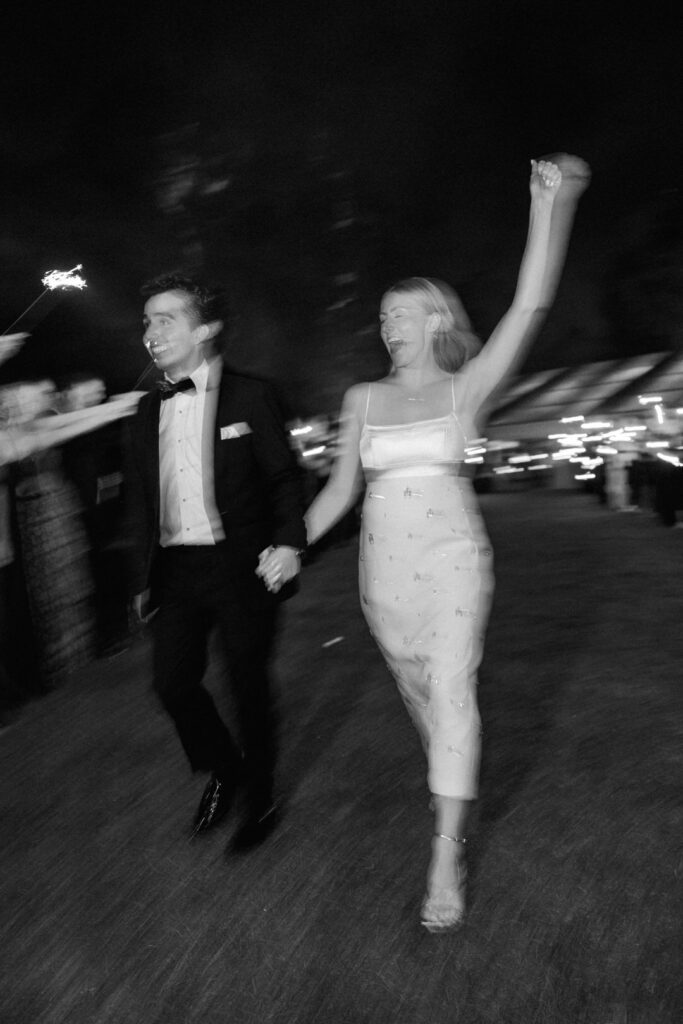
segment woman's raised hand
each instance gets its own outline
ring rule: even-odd
[[[546,164],[556,167],[561,172],[561,183],[556,188],[557,198],[564,201],[577,202],[590,183],[591,179],[591,169],[587,162],[580,157],[565,153],[556,153],[548,156],[538,162],[537,167]],[[534,169],[532,160],[532,180]]]
[[[531,170],[530,189],[532,197],[546,197],[553,200],[559,189],[563,179],[562,173],[557,164],[548,160],[542,160],[538,161],[531,159]]]

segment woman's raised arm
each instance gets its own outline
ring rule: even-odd
[[[471,360],[466,371],[470,377],[469,394],[478,407],[512,371],[526,353],[553,302],[564,262],[578,199],[590,182],[590,171],[587,164],[578,157],[561,154],[550,160],[533,161],[530,183],[531,201],[527,241],[520,268],[515,294],[511,305],[478,355]]]

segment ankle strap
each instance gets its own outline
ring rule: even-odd
[[[465,844],[467,843],[467,839],[463,837],[457,837],[439,833],[434,833],[435,837],[447,840],[451,842]]]

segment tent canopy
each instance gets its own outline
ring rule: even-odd
[[[564,419],[579,416],[586,418],[618,421],[643,417],[644,407],[638,397],[642,395],[661,395],[662,405],[670,410],[683,406],[683,351],[644,354],[621,360],[609,360],[514,377],[507,389],[500,394],[488,417],[485,432],[489,439],[507,439],[530,440],[545,438],[558,429],[558,423]]]

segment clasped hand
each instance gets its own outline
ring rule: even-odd
[[[275,548],[271,546],[263,550],[259,556],[259,563],[255,572],[263,581],[268,590],[273,593],[277,593],[284,585],[298,574],[300,570],[300,560],[296,550],[288,546],[282,545]]]
[[[551,201],[557,198],[563,201],[576,202],[591,182],[591,171],[589,165],[580,157],[565,153],[557,153],[543,159],[531,161],[531,177],[530,184],[531,194]]]

